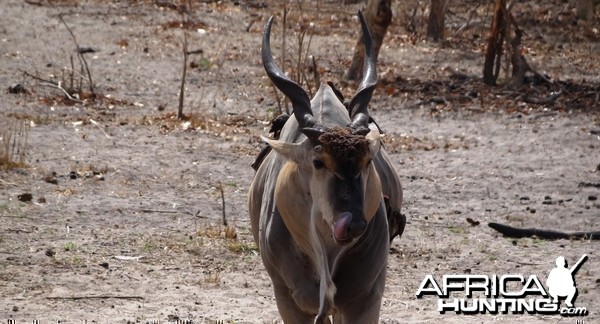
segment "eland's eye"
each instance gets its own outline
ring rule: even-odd
[[[324,167],[324,163],[320,160],[313,160],[313,164],[315,168],[316,169],[320,169]]]
[[[371,159],[369,159],[369,160],[366,164],[365,166],[368,167],[372,164],[373,160]]]

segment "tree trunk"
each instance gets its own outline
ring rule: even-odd
[[[378,55],[385,35],[392,18],[391,4],[391,0],[369,0],[366,8],[363,13],[370,30],[373,40],[373,44],[376,58]],[[346,74],[345,79],[358,81],[362,78],[364,59],[364,46],[362,32],[361,32],[355,48],[353,59],[350,67]]]
[[[506,25],[504,14],[506,10],[506,0],[496,0],[495,4],[490,36],[488,40],[488,44],[486,49],[483,74],[483,80],[486,85],[496,85],[496,81],[498,77],[500,62],[501,64],[502,45],[505,39]]]
[[[430,11],[428,21],[427,32],[427,36],[436,42],[444,40],[445,20],[445,15],[447,7],[449,0],[431,0],[430,7]]]
[[[586,20],[590,20],[593,18],[594,14],[594,4],[592,0],[578,0],[577,3],[577,9],[576,14],[578,19]]]

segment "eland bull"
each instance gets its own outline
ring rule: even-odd
[[[366,57],[363,78],[356,93],[347,105],[343,104],[331,86],[322,84],[312,101],[300,86],[285,76],[275,63],[270,48],[271,17],[265,27],[262,42],[262,62],[269,78],[291,101],[294,114],[285,122],[277,139],[264,139],[271,149],[260,162],[249,193],[249,207],[253,236],[259,248],[266,269],[272,280],[278,310],[285,323],[329,323],[331,315],[335,323],[374,323],[378,322],[386,274],[387,256],[391,239],[403,231],[406,219],[400,212],[402,190],[399,180],[381,143],[379,129],[370,120],[367,107],[376,85],[376,59],[373,52],[370,32],[361,13],[359,13],[364,39]]]

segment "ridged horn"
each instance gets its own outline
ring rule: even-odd
[[[268,76],[278,89],[284,93],[287,98],[289,98],[292,104],[294,115],[298,121],[300,128],[313,127],[316,123],[312,114],[309,96],[302,87],[295,82],[289,79],[281,70],[274,61],[271,51],[270,42],[270,38],[271,28],[274,17],[271,15],[264,29],[262,43],[262,52],[261,50],[263,64]]]
[[[369,121],[368,105],[371,99],[377,83],[376,58],[373,47],[371,34],[362,12],[360,10],[358,14],[362,29],[365,52],[365,57],[363,67],[363,77],[358,87],[357,91],[351,100],[348,108],[352,119],[351,128],[355,129],[366,128],[368,133],[368,119]]]

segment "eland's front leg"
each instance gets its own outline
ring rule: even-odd
[[[314,315],[307,313],[300,308],[296,302],[292,295],[292,291],[288,287],[283,284],[274,284],[274,292],[278,309],[281,316],[285,324],[314,324]]]

